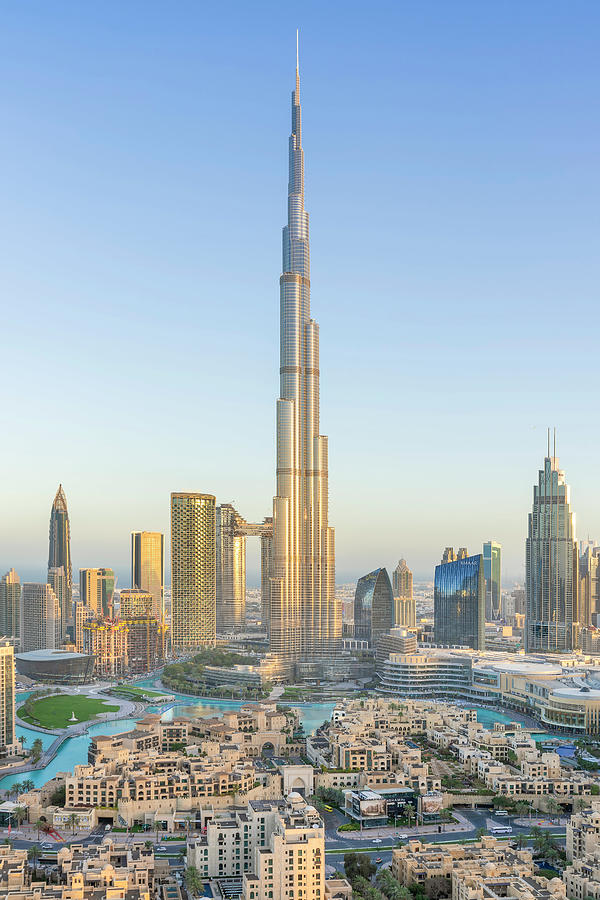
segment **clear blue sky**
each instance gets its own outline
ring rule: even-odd
[[[313,314],[321,325],[322,429],[330,438],[331,521],[336,525],[338,582],[405,557],[418,576],[430,577],[444,545],[466,545],[475,553],[488,537],[504,543],[506,577],[523,577],[526,519],[549,424],[559,428],[559,454],[572,490],[580,537],[600,535],[598,375],[599,193],[598,59],[600,8],[595,2],[252,3],[68,2],[5,5],[0,40],[2,211],[2,460],[0,566],[15,565],[24,577],[42,577],[46,563],[48,514],[59,480],[65,487],[71,512],[74,566],[113,565],[127,585],[130,529],[168,529],[170,490],[211,491],[255,521],[270,513],[274,484],[274,425],[278,378],[278,287],[296,27],[300,28],[307,204],[311,217]],[[250,551],[249,569],[257,568],[257,548]]]

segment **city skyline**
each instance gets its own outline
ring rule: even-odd
[[[531,477],[547,423],[557,423],[582,538],[600,534],[592,454],[600,434],[586,411],[595,355],[585,333],[568,352],[561,390],[532,380],[547,351],[565,340],[551,324],[567,302],[577,321],[591,308],[595,283],[588,258],[593,170],[582,149],[597,139],[596,125],[589,124],[586,70],[592,59],[582,26],[552,10],[541,19],[532,11],[519,11],[520,45],[513,47],[514,18],[498,10],[476,14],[487,44],[484,61],[463,28],[475,13],[471,4],[456,4],[449,29],[382,4],[389,21],[389,39],[376,22],[359,23],[353,13],[340,25],[345,39],[331,46],[333,15],[318,22],[309,5],[300,24],[309,119],[311,208],[316,229],[315,284],[328,378],[321,401],[332,448],[330,517],[337,527],[338,583],[405,556],[418,580],[431,580],[439,546],[460,540],[477,547],[492,534],[503,546],[504,581],[525,580],[524,544]],[[30,363],[25,370],[9,346],[6,360],[11,376],[7,413],[20,421],[24,451],[4,447],[12,483],[2,486],[2,505],[12,513],[0,532],[4,572],[14,565],[23,582],[44,580],[43,550],[47,500],[59,481],[65,484],[72,521],[73,568],[112,566],[122,586],[128,586],[128,533],[138,527],[168,533],[168,494],[182,485],[234,503],[251,522],[270,514],[277,287],[273,222],[281,220],[281,165],[289,64],[296,24],[285,17],[261,35],[266,17],[261,11],[241,35],[228,35],[230,69],[207,79],[225,23],[216,13],[203,22],[188,82],[176,68],[157,65],[134,28],[131,52],[144,75],[142,87],[123,69],[125,53],[83,13],[53,31],[53,41],[33,30],[23,58],[24,19],[16,11],[10,24],[15,38],[4,65],[19,68],[15,97],[7,106],[8,129],[36,146],[33,121],[59,152],[35,168],[5,150],[10,186],[12,264],[6,283],[13,297],[6,328],[30,337]],[[162,425],[141,463],[131,450],[137,437],[120,374],[122,351],[134,339],[153,363],[143,372]],[[35,430],[50,426],[44,373],[50,368],[69,385],[68,454],[58,441],[39,450]],[[191,368],[170,365],[167,338],[181,320],[207,339]],[[176,453],[164,436],[199,397],[216,439],[204,447],[197,423],[188,419]],[[95,82],[94,69],[77,51],[91,42],[115,55],[115,70],[107,74],[109,88],[119,84],[118,100]],[[110,412],[111,454],[101,453],[86,410],[101,399]],[[237,246],[235,267],[229,259],[231,221],[253,213],[253,234]],[[144,179],[133,180],[125,204],[106,186],[131,173],[130,141]],[[165,50],[190,63],[193,49],[184,36],[170,32]],[[119,233],[123,254],[111,264],[116,210],[135,239]],[[95,351],[82,354],[74,323],[80,310]],[[110,151],[85,109],[109,115]],[[482,398],[476,431],[464,442],[466,410]],[[535,51],[540,66],[526,81],[505,78],[508,69],[521,73]],[[257,547],[249,550],[248,584],[259,584]],[[243,173],[235,147],[240,116],[245,128]],[[189,137],[185,159],[173,157],[173,135]],[[64,349],[58,358],[46,338],[60,326]],[[148,165],[178,204],[149,186]],[[435,48],[427,74],[421,66],[423,39]],[[147,17],[148,34],[159,34],[164,21],[154,12]],[[49,64],[56,46],[63,50],[64,72]],[[156,116],[162,111],[171,126],[155,137]],[[209,79],[215,97],[190,98]],[[389,442],[376,441],[382,416],[388,422]],[[157,229],[159,217],[168,220],[178,240]],[[561,38],[577,29],[577,55]],[[148,135],[168,156],[148,155]],[[64,122],[77,129],[83,138],[74,146]],[[401,402],[403,426],[398,430],[392,413]],[[228,372],[221,365],[224,353],[237,361]],[[486,90],[472,88],[474,74],[482,75]],[[434,523],[427,500],[436,494]],[[559,46],[566,65],[554,66]],[[43,271],[43,282],[23,273]],[[360,66],[349,64],[359,46]],[[33,113],[24,123],[20,107]]]

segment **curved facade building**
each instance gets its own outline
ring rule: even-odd
[[[464,646],[483,651],[485,644],[485,581],[482,555],[471,556],[465,556],[449,562],[444,562],[436,567],[434,587],[434,627],[435,643],[453,646]]]
[[[381,636],[388,633],[393,626],[394,602],[392,587],[386,568],[379,568],[360,578],[357,584],[354,602],[354,634],[355,638],[368,641],[373,648]]]
[[[92,678],[94,667],[94,657],[90,655],[67,651],[49,649],[51,650],[36,650],[15,655],[15,659],[17,672],[34,680],[48,683],[69,684],[89,682]]]

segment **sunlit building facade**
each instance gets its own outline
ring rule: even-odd
[[[63,565],[56,567],[49,567],[48,572],[48,582],[52,588],[58,600],[61,611],[61,640],[65,640],[67,633],[67,628],[72,617],[71,602],[69,598],[67,581]]]
[[[17,751],[18,746],[15,728],[15,673],[14,648],[10,641],[0,637],[0,756],[12,755]]]
[[[494,541],[488,541],[483,544],[483,557],[486,595],[486,602],[485,613],[487,621],[493,621],[499,619],[501,615],[501,559],[502,549],[500,544]]]
[[[113,614],[113,599],[115,587],[115,574],[111,568],[82,568],[80,572],[80,602],[89,607],[97,617],[112,618]]]
[[[341,607],[335,596],[335,565],[334,532],[328,522],[328,439],[319,433],[319,329],[310,312],[309,218],[304,206],[304,162],[302,144],[299,70],[297,66],[295,89],[292,94],[292,130],[289,142],[288,219],[283,231],[283,270],[280,281],[280,397],[277,402],[277,490],[273,505],[272,576],[270,580],[269,615],[270,650],[291,660],[329,656],[341,648]]]
[[[551,455],[549,446],[548,453],[538,477],[538,484],[534,486],[533,507],[528,517],[528,535],[526,543],[526,648],[528,652],[540,650],[560,652],[574,649],[577,645],[579,623],[578,608],[579,577],[578,570],[579,557],[575,531],[575,515],[571,508],[569,487],[566,482],[564,472],[560,470],[558,457]]]
[[[394,625],[409,627],[414,627],[416,624],[416,607],[413,592],[413,575],[405,560],[401,559],[393,573],[394,615]]]
[[[454,646],[463,646],[482,651],[485,647],[485,584],[482,554],[470,557],[466,556],[438,565],[435,570],[434,591],[434,639],[436,643]]]
[[[358,579],[354,601],[354,637],[358,640],[366,640],[370,646],[375,647],[380,637],[389,632],[393,625],[394,601],[391,584],[387,570],[383,568],[379,568]]]
[[[246,536],[240,532],[246,523],[231,504],[222,504],[216,508],[216,625],[218,633],[244,629],[245,624],[246,592]]]
[[[20,641],[20,618],[21,586],[19,577],[14,569],[10,569],[0,580],[0,637],[5,636],[17,646]]]
[[[66,582],[65,603],[69,610],[72,597],[72,571],[70,537],[70,523],[65,492],[60,484],[52,504],[49,531],[49,550],[48,569],[62,567],[65,575]]]
[[[148,592],[153,596],[153,614],[158,621],[163,622],[164,618],[164,578],[165,556],[165,541],[164,534],[158,532],[139,531],[131,533],[131,583],[132,587]]]
[[[20,624],[21,646],[22,651],[53,649],[60,647],[62,630],[60,604],[50,584],[24,582],[22,587],[21,620]]]
[[[171,562],[172,584],[172,643],[175,650],[215,645],[216,637],[216,505],[214,496],[200,493],[171,493]]]

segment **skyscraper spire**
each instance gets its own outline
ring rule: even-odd
[[[277,402],[277,494],[274,500],[273,531],[273,576],[270,582],[270,646],[272,651],[292,659],[307,658],[332,654],[341,644],[341,618],[339,604],[335,599],[334,533],[328,522],[328,481],[327,438],[319,434],[319,326],[310,316],[310,276],[309,219],[304,207],[304,161],[302,145],[298,47],[297,43],[296,85],[292,95],[292,126],[289,145],[288,220],[282,235],[282,274],[280,278],[280,398]]]
[[[66,496],[62,485],[60,483],[52,505],[49,529],[49,543],[48,576],[49,583],[54,583],[54,579],[60,576],[58,570],[63,569],[64,591],[61,598],[62,608],[62,613],[66,620],[70,618],[71,614],[72,584],[72,572],[70,538],[70,526]]]

